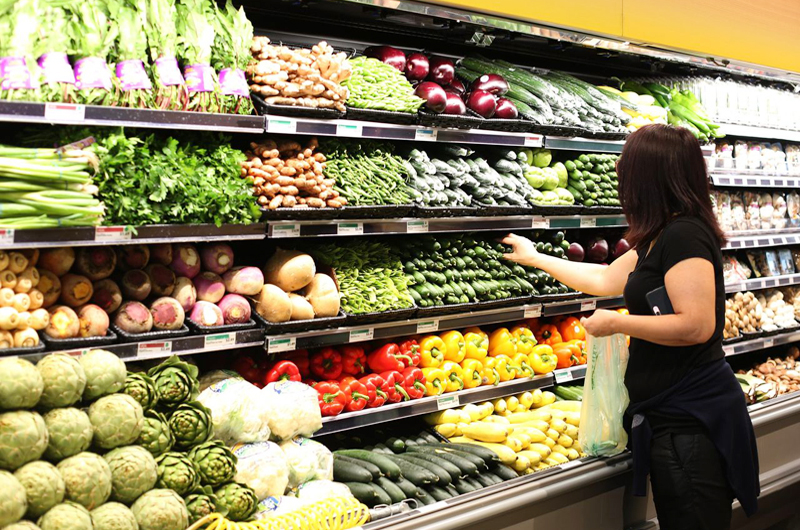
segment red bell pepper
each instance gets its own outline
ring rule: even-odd
[[[410,399],[417,399],[423,397],[426,391],[425,383],[426,381],[421,369],[412,366],[405,369],[402,371],[403,379],[402,386],[406,391]]]
[[[420,351],[420,346],[415,339],[410,339],[401,343],[399,346],[401,353],[411,358],[411,362],[404,362],[406,368],[419,366],[421,358]]]
[[[315,384],[314,387],[318,392],[320,408],[322,416],[335,416],[341,413],[344,409],[347,403],[347,397],[346,393],[342,391],[335,381],[323,381]]]
[[[232,369],[235,371],[243,378],[249,382],[260,384],[264,377],[264,373],[257,362],[253,360],[250,356],[240,356],[233,362]]]
[[[411,363],[412,358],[402,353],[398,345],[393,343],[389,343],[369,354],[367,361],[369,368],[374,372],[379,373],[387,371],[400,371],[404,369],[407,363]]]
[[[408,401],[410,398],[402,383],[403,383],[404,379],[402,372],[398,371],[385,371],[379,374],[387,383],[388,390],[387,395],[387,402],[392,403],[396,403],[402,401]]]
[[[356,379],[349,376],[341,379],[340,384],[340,389],[345,392],[348,398],[348,402],[344,410],[348,412],[363,410],[367,405],[370,398],[367,387]]]
[[[326,380],[338,378],[342,372],[342,361],[341,354],[336,350],[330,347],[326,347],[312,354],[310,358],[310,370],[313,375],[320,379]]]
[[[371,374],[359,379],[359,382],[363,383],[366,387],[370,398],[366,408],[375,408],[381,406],[386,403],[389,390],[386,381],[378,374]]]
[[[301,349],[286,354],[283,359],[293,362],[297,366],[302,377],[306,378],[311,375],[310,368],[309,354],[307,350]]]
[[[340,350],[342,358],[342,373],[347,375],[360,376],[366,372],[365,366],[367,362],[367,358],[364,349],[361,347],[348,345],[341,348]]]
[[[301,376],[298,367],[290,361],[283,360],[285,361],[279,361],[273,365],[265,375],[263,383],[265,386],[271,383],[283,380],[297,381],[301,381]]]

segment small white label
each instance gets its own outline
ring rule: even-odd
[[[533,217],[532,222],[532,228],[537,229],[550,229],[550,219],[542,217]]]
[[[276,238],[283,238],[300,237],[300,224],[277,224],[272,226],[272,230],[271,237]]]
[[[567,470],[581,465],[584,463],[580,460],[572,460],[572,461],[562,464],[559,467],[563,470]]]
[[[164,355],[172,352],[172,343],[170,340],[165,342],[149,343],[139,343],[137,357],[141,359],[164,356]]]
[[[90,351],[89,349],[80,349],[76,350],[72,350],[63,352],[64,353],[71,356],[76,357],[80,357],[84,355]]]
[[[374,328],[368,328],[364,329],[352,330],[350,331],[349,340],[350,343],[361,342],[373,340],[374,336]]]
[[[13,229],[0,229],[0,244],[14,244],[14,238],[15,230]]]
[[[353,223],[339,223],[337,226],[337,235],[363,235],[364,231],[363,227],[363,223],[359,222]]]
[[[99,226],[95,228],[95,241],[100,242],[110,242],[127,241],[131,240],[133,231],[131,226]]]
[[[232,331],[231,333],[208,335],[205,336],[205,349],[209,350],[214,349],[223,349],[236,344],[236,335]]]
[[[292,134],[296,133],[297,123],[294,119],[288,118],[269,118],[267,124],[267,131],[273,133],[288,133]]]
[[[417,333],[429,333],[438,331],[439,327],[439,320],[433,320],[431,321],[419,322],[417,325]]]
[[[559,384],[566,382],[572,381],[574,378],[572,370],[561,370],[559,371],[554,371],[555,382]]]
[[[542,311],[542,305],[536,305],[534,306],[529,306],[524,308],[524,318],[537,318],[541,317]]]
[[[407,221],[406,233],[425,233],[429,231],[429,222],[426,220],[415,220],[413,221]]]
[[[770,348],[774,346],[774,339],[772,338],[767,338],[769,339],[764,339],[763,344],[763,348],[765,349]]]
[[[437,400],[437,409],[442,410],[452,408],[460,405],[459,395],[455,394],[439,397]]]
[[[338,123],[337,126],[337,136],[352,137],[361,137],[363,129],[361,124]]]
[[[82,122],[85,118],[85,106],[81,105],[57,103],[47,103],[45,107],[44,117],[49,120],[64,122]]]
[[[437,130],[433,129],[416,129],[415,134],[415,141],[437,141]]]
[[[267,338],[267,351],[270,353],[275,353],[279,352],[292,351],[296,349],[296,337],[291,337],[287,338]]]
[[[542,135],[527,135],[524,139],[524,147],[542,147],[543,143],[542,142]]]
[[[593,217],[582,217],[580,220],[580,227],[583,228],[593,228],[597,226],[597,218]]]
[[[592,311],[596,309],[596,300],[588,300],[586,301],[582,301],[581,303],[581,307],[580,312]]]

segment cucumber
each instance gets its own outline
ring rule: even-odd
[[[463,468],[457,465],[439,453],[415,451],[407,454],[410,456],[422,459],[437,465],[443,468],[454,478],[469,474],[469,468],[470,462],[465,462],[466,466]],[[477,468],[472,466],[475,470],[477,473]]]
[[[390,505],[394,503],[390,495],[382,488],[378,485],[374,483],[369,483],[368,486],[370,486],[376,494],[377,500],[374,504],[381,504]],[[367,505],[371,508],[372,506]]]
[[[499,457],[491,450],[481,446],[470,444],[464,444],[452,443],[450,444],[442,444],[457,450],[473,454],[480,457],[488,464],[492,462],[499,462]]]
[[[355,449],[335,451],[338,454],[368,462],[379,468],[382,473],[387,477],[391,479],[398,479],[401,475],[400,468],[389,459],[382,455],[370,451]]]
[[[503,464],[498,464],[491,470],[494,474],[504,481],[513,479],[519,476],[514,470],[507,466]]]
[[[461,479],[453,483],[453,485],[458,493],[461,494],[469,493],[475,491],[476,491],[474,487],[469,484],[466,480]]]
[[[484,486],[474,478],[472,477],[468,477],[463,479],[462,480],[470,486],[474,488],[474,490],[479,490],[483,488]]]
[[[423,505],[430,505],[436,502],[424,489],[418,487],[416,495],[416,499]]]
[[[431,433],[426,431],[422,431],[419,436],[419,438],[423,438],[425,440],[429,443],[441,443],[441,440],[437,438],[432,434]]]
[[[489,479],[490,480],[495,484],[497,484],[503,482],[503,480],[499,477],[493,473],[484,473],[483,475],[484,477]]]
[[[452,495],[448,493],[445,489],[437,486],[428,486],[427,490],[431,497],[437,501],[443,501],[452,498]]]
[[[362,466],[345,461],[343,459],[334,457],[333,467],[334,475],[334,480],[340,482],[356,482],[369,483],[372,479],[372,474],[363,467]]]
[[[445,491],[451,495],[451,497],[455,497],[459,495],[459,493],[455,487],[451,484],[444,487]]]
[[[451,446],[456,445],[457,444],[446,444],[430,444],[412,449],[408,452],[415,452],[419,451],[426,452],[432,452],[438,455],[455,455],[473,464],[476,468],[476,473],[469,473],[471,474],[475,474],[479,471],[488,470],[488,465],[484,459],[474,454]],[[451,459],[442,456],[457,465],[459,465]]]
[[[437,475],[438,477],[436,484],[443,486],[451,483],[453,479],[449,473],[445,469],[438,465],[430,462],[424,459],[418,458],[411,455],[398,455],[398,457],[424,468]]]
[[[368,483],[352,482],[345,482],[345,484],[357,500],[368,506],[374,505],[378,499],[378,496],[376,492]]]
[[[407,498],[407,497],[403,490],[398,487],[395,483],[385,477],[380,477],[376,482],[378,486],[382,488],[391,499],[391,504],[398,503],[402,501]]]
[[[393,450],[383,444],[379,443],[377,445],[376,443],[372,451],[384,454],[394,454]]]
[[[397,486],[402,490],[406,498],[414,498],[416,495],[417,487],[405,478],[401,477],[401,478],[394,481]]]
[[[475,477],[475,478],[482,486],[486,487],[491,486],[495,484],[495,482],[487,477],[484,473],[482,473]]]
[[[341,460],[348,463],[359,466],[367,470],[372,476],[372,480],[376,480],[383,475],[380,469],[375,465],[369,462],[334,453],[334,460]]]
[[[403,476],[418,487],[436,483],[439,479],[438,476],[427,469],[416,464],[400,458],[396,455],[392,456],[387,455],[400,469]]]

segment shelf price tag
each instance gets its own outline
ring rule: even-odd
[[[271,133],[288,133],[292,134],[296,133],[297,128],[297,124],[296,120],[289,118],[269,118],[267,121],[267,131]]]
[[[276,224],[271,226],[271,237],[276,238],[285,238],[300,237],[300,224]]]
[[[427,233],[429,230],[429,222],[426,220],[416,220],[407,222],[406,231],[408,233]]]
[[[83,105],[56,103],[47,103],[45,107],[44,114],[45,119],[62,122],[81,122],[85,120],[85,106]]]
[[[110,242],[127,241],[131,240],[133,232],[132,227],[128,226],[97,226],[95,229],[95,241],[100,242]]]
[[[282,338],[284,337],[267,337],[267,353],[275,353],[288,351],[292,351],[296,349],[296,337]]]
[[[362,125],[358,124],[343,123],[339,123],[337,126],[337,136],[352,137],[361,137],[363,130]]]
[[[438,331],[439,327],[439,320],[432,320],[430,321],[419,322],[417,325],[417,334],[425,333],[429,333]]]
[[[592,311],[596,309],[596,300],[588,300],[586,301],[582,301],[581,304],[581,309],[580,310],[581,312]]]
[[[541,317],[542,311],[542,305],[536,305],[534,306],[530,306],[524,307],[524,318],[537,318]]]
[[[543,147],[542,139],[542,135],[527,135],[524,139],[524,147]]]
[[[15,229],[2,229],[0,232],[0,244],[14,244]]]
[[[437,400],[437,410],[443,410],[459,406],[460,404],[459,395],[455,394],[439,397]]]
[[[80,349],[76,350],[73,350],[62,352],[73,357],[81,357],[90,351],[89,349]]]
[[[355,222],[353,223],[339,223],[337,226],[337,235],[363,235],[364,231],[363,222]]]
[[[437,130],[433,129],[416,129],[415,134],[415,141],[437,141]]]
[[[543,217],[533,217],[532,222],[532,228],[537,229],[550,229],[550,219]]]
[[[367,328],[365,329],[351,330],[349,336],[349,342],[351,343],[369,341],[373,340],[374,336],[374,328]]]
[[[597,226],[597,218],[595,217],[582,217],[580,220],[580,227],[583,228],[593,228]]]
[[[217,349],[223,349],[236,344],[236,333],[224,333],[222,334],[206,335],[204,338],[204,349],[208,350]]]
[[[138,344],[137,353],[137,357],[140,359],[155,358],[164,356],[172,351],[172,341],[167,341],[165,342],[141,343]]]
[[[560,384],[571,381],[575,378],[574,377],[573,372],[568,369],[566,370],[559,370],[553,372],[556,383]]]

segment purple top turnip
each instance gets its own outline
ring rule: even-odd
[[[144,300],[150,295],[152,288],[149,276],[143,270],[133,270],[125,272],[121,280],[121,289],[125,298],[140,301]]]
[[[207,271],[203,271],[192,280],[196,288],[198,300],[216,303],[220,301],[225,294],[226,288],[222,278],[217,274]]]
[[[227,294],[220,301],[218,305],[223,315],[223,319],[225,324],[245,323],[249,321],[251,316],[251,310],[250,305],[244,297],[236,294]]]
[[[254,296],[260,293],[264,285],[264,275],[262,271],[256,267],[235,267],[224,274],[223,279],[226,290],[231,293],[243,295]]]
[[[201,262],[199,254],[197,250],[193,245],[187,244],[176,244],[173,249],[173,258],[170,267],[177,275],[193,278],[199,274],[201,267]]]
[[[223,315],[221,309],[213,303],[202,301],[198,301],[195,305],[190,314],[190,319],[197,324],[206,327],[223,325],[224,321]]]
[[[122,304],[114,317],[114,324],[121,330],[128,333],[136,334],[149,332],[153,326],[153,318],[148,308],[141,303],[136,301],[129,301]]]
[[[196,289],[192,281],[188,278],[180,276],[176,280],[175,287],[173,291],[173,297],[177,300],[184,310],[185,312],[189,312],[193,307],[197,300],[197,294]]]
[[[221,275],[230,269],[234,263],[234,256],[232,248],[228,245],[224,243],[205,244],[201,249],[201,260],[203,269]]]

